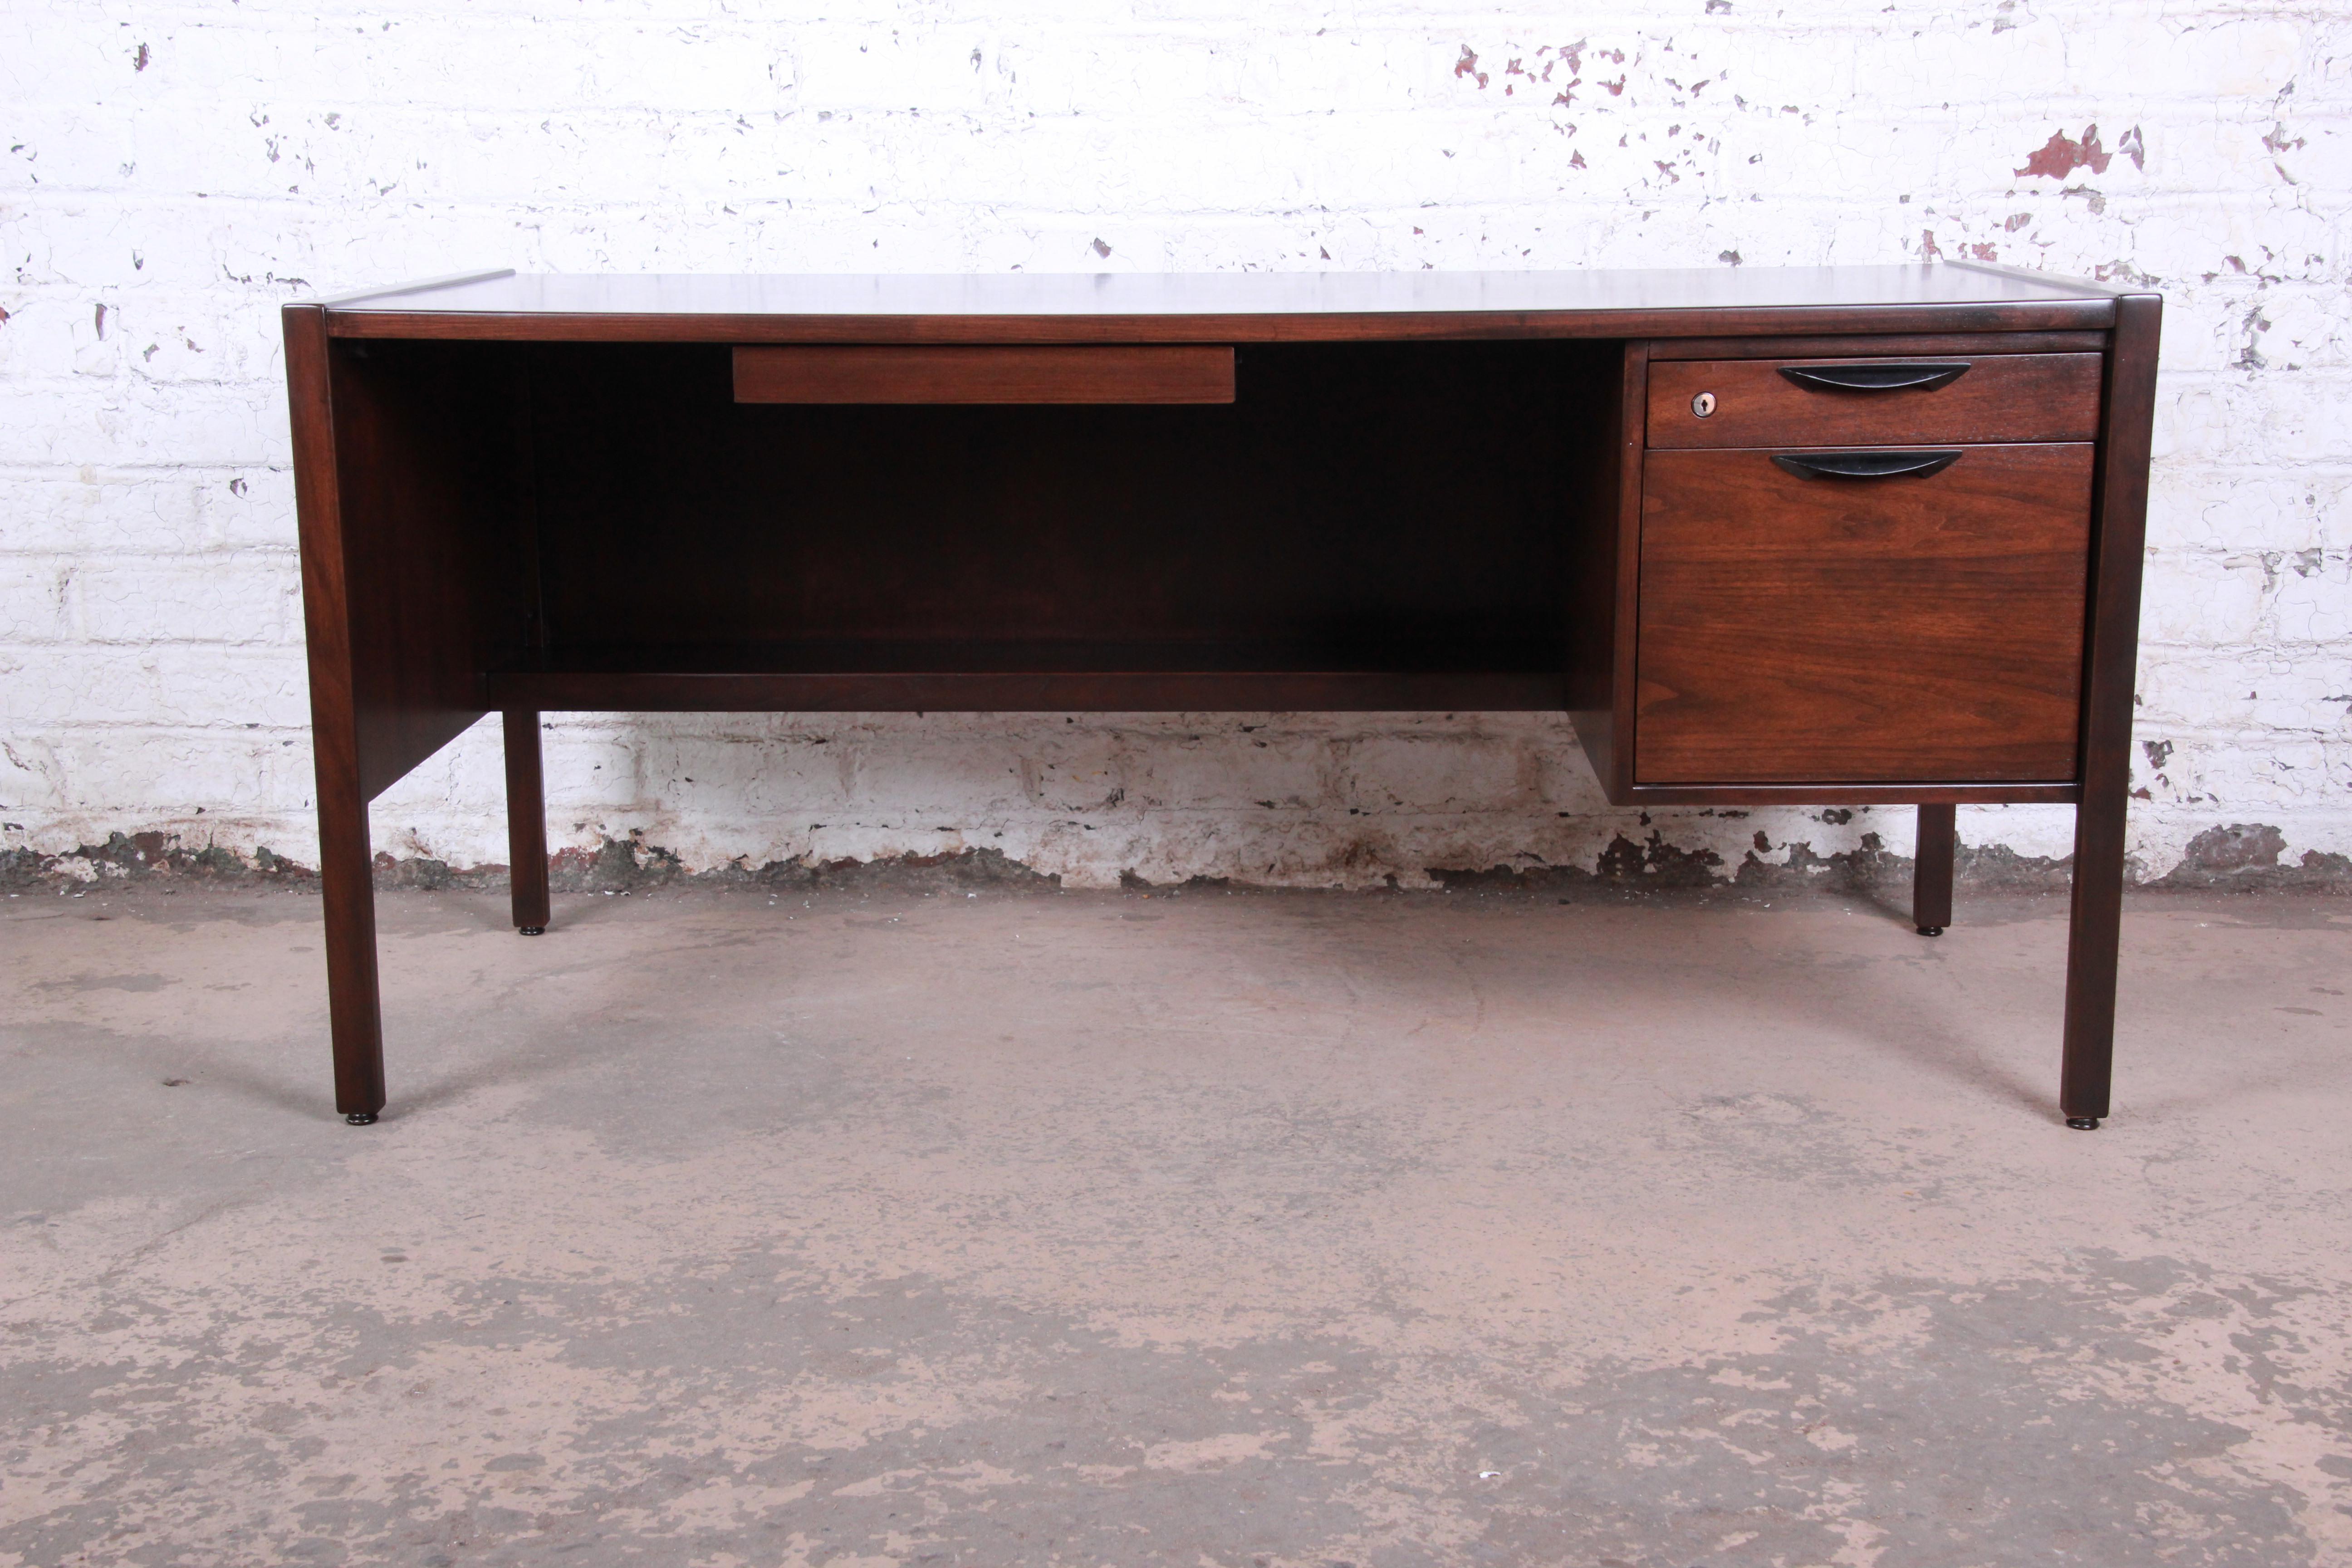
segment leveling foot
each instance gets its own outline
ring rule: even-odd
[[[1937,937],[1943,934],[1946,928],[1942,926],[1932,926],[1921,925],[1916,928],[1919,934],[1925,937]]]
[[[533,937],[542,935],[546,928],[542,926],[526,926],[518,928],[519,934]]]
[[[375,1112],[351,1112],[346,1114],[344,1119],[348,1124],[355,1126],[363,1126],[374,1123],[378,1120]]]
[[[2071,1116],[2066,1119],[2066,1125],[2071,1129],[2084,1131],[2095,1131],[2101,1126],[2101,1119],[2094,1117],[2078,1117]]]

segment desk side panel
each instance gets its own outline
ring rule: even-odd
[[[360,771],[355,734],[352,658],[341,500],[329,363],[335,348],[326,332],[324,310],[314,306],[290,306],[282,314],[315,759],[322,797],[356,794]]]
[[[1595,426],[1605,441],[1581,500],[1574,538],[1574,631],[1570,706],[1572,724],[1608,799],[1623,805],[1631,784],[1638,549],[1646,391],[1652,344],[1634,341],[1623,346]]]
[[[360,780],[371,799],[466,730],[487,710],[482,679],[496,648],[524,643],[531,598],[527,478],[522,462],[525,398],[522,351],[393,342],[333,344],[329,357],[338,513],[347,625],[352,714]]]

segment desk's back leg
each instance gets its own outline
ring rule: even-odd
[[[353,1125],[373,1124],[385,1101],[371,850],[366,803],[352,782],[347,788],[321,789],[320,802],[320,871],[337,1110]]]
[[[1918,805],[1915,856],[1914,917],[1916,926],[1922,936],[1937,937],[1951,922],[1956,847],[1956,806],[1947,804]]]
[[[509,710],[502,713],[509,826],[510,879],[513,921],[522,935],[541,935],[550,921],[551,910],[539,713],[528,710]]]

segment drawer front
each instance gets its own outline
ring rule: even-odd
[[[1235,398],[1234,350],[1229,346],[1189,345],[784,345],[736,347],[734,353],[735,402],[755,404],[878,405],[1231,404]]]
[[[2099,410],[2102,355],[2095,353],[2018,353],[1907,358],[1654,362],[1650,370],[1646,442],[1653,449],[1919,443],[2071,442],[2095,439]]]
[[[2075,778],[2095,448],[2087,444],[1967,446],[1939,472],[1878,478],[1811,477],[1775,460],[1809,457],[1789,449],[1652,452],[1644,460],[1636,658],[1635,780],[1641,784],[2065,782]],[[1884,449],[1847,468],[1901,466]]]

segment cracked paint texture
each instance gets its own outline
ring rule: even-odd
[[[1419,269],[1999,260],[2160,289],[2168,299],[2146,591],[2131,855],[2142,879],[2207,875],[2202,835],[2276,835],[2275,868],[2337,881],[2352,851],[2352,21],[2340,7],[2017,0],[1904,8],[1706,4],[1534,16],[1185,3],[1110,16],[1028,5],[886,5],[858,16],[747,16],[688,0],[549,18],[518,5],[208,8],[138,16],[70,0],[0,17],[0,848],[64,875],[102,876],[110,835],[165,832],[188,851],[312,861],[304,668],[275,305],[288,298],[484,264],[544,270]],[[1218,877],[1290,885],[1427,884],[1439,870],[1593,865],[1621,836],[1741,864],[1756,831],[1819,857],[1908,846],[1907,813],[1635,816],[1605,806],[1559,721],[1494,715],[943,716],[812,721],[556,715],[547,739],[554,843],[580,853],[634,837],[696,869],[995,850],[1074,886]],[[503,858],[494,729],[423,768],[377,805],[381,851],[463,868]],[[2068,853],[2063,808],[1963,809],[1963,841],[2030,860]]]

